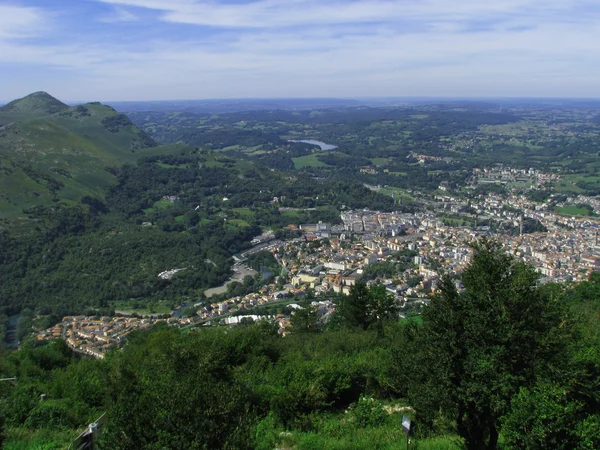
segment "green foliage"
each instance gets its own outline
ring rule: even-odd
[[[83,196],[103,196],[107,188],[114,183],[114,177],[103,169],[108,166],[118,166],[127,162],[134,162],[139,157],[131,151],[156,146],[155,142],[144,132],[133,125],[126,116],[121,116],[112,108],[98,104],[79,105],[71,108],[44,93],[37,93],[0,108],[0,124],[10,124],[0,129],[0,190],[3,194],[0,198],[0,218],[17,216],[31,206],[48,205],[61,201],[71,204]],[[168,153],[176,149],[163,147],[159,152]],[[144,150],[145,155],[149,154],[149,150]]]
[[[104,118],[101,122],[106,129],[112,133],[116,133],[123,127],[132,125],[132,123],[126,115],[122,114],[117,114],[119,115],[109,116]]]
[[[395,263],[384,261],[382,262],[378,262],[369,265],[364,268],[363,278],[366,280],[373,280],[379,277],[384,278],[392,278],[396,277],[405,270],[410,267],[410,263]]]
[[[268,251],[259,251],[261,252],[254,253],[247,258],[246,265],[254,270],[259,271],[264,267],[274,272],[278,273],[281,267],[273,255],[273,253]]]
[[[384,424],[388,418],[389,414],[385,410],[382,402],[372,398],[361,396],[356,404],[349,409],[350,413],[350,419],[357,427],[364,428],[370,427],[372,428],[380,426]]]
[[[0,414],[7,422],[7,448],[63,448],[68,441],[61,433],[69,431],[72,440],[83,426],[107,411],[108,416],[103,445],[110,449],[149,448],[362,448],[401,449],[405,443],[397,407],[408,405],[415,409],[413,443],[424,449],[462,449],[461,439],[449,437],[458,427],[467,448],[474,448],[484,426],[497,426],[506,448],[548,448],[548,443],[557,443],[553,448],[598,448],[599,413],[598,358],[591,323],[582,322],[581,342],[548,325],[559,323],[568,331],[573,326],[557,305],[570,303],[587,312],[595,311],[597,277],[565,293],[560,286],[535,287],[535,275],[490,244],[482,244],[474,261],[464,274],[465,293],[458,293],[447,278],[442,284],[442,292],[425,312],[422,326],[414,322],[384,322],[385,334],[359,327],[311,333],[294,332],[280,339],[271,323],[263,322],[235,328],[209,328],[187,333],[165,326],[131,334],[125,349],[108,354],[104,360],[75,359],[61,340],[42,347],[25,346],[17,352],[0,353],[0,376],[18,376],[17,384],[0,383]],[[386,295],[379,286],[364,290],[365,298]],[[528,304],[528,320],[519,313]],[[40,433],[45,433],[47,447],[42,447]],[[489,440],[478,448],[493,448]]]
[[[483,241],[476,245],[477,252],[472,262],[462,275],[465,292],[459,293],[451,280],[447,277],[442,280],[441,293],[433,298],[430,305],[423,313],[423,326],[414,343],[416,371],[410,396],[422,422],[432,424],[441,413],[455,420],[458,433],[466,440],[467,449],[497,448],[499,419],[510,410],[510,401],[522,387],[533,386],[538,378],[555,370],[565,358],[558,350],[565,347],[571,326],[559,301],[544,295],[536,286],[538,276],[532,268],[517,261],[502,252],[498,244]]]
[[[589,281],[581,283],[565,293],[578,319],[577,326],[579,333],[570,341],[569,366],[555,379],[540,382],[532,388],[522,389],[517,397],[512,401],[511,410],[504,419],[503,431],[508,448],[572,448],[591,449],[600,447],[600,427],[598,426],[600,414],[600,355],[598,351],[598,315],[600,315],[598,274],[592,274]],[[559,286],[552,289],[560,294]]]
[[[112,360],[108,395],[111,407],[109,413],[110,427],[107,432],[106,444],[115,449],[142,448],[248,448],[247,440],[250,426],[254,421],[247,394],[232,380],[233,368],[245,361],[244,350],[248,343],[238,334],[231,339],[220,333],[186,335],[185,339],[177,332],[166,329],[159,329],[147,337],[151,340],[146,344],[134,337],[124,353]],[[225,360],[227,352],[231,359]]]
[[[297,309],[292,312],[290,320],[293,333],[298,333],[315,332],[320,331],[321,327],[318,323],[318,317],[316,309],[309,304],[305,304],[301,309]]]
[[[565,387],[558,385],[545,385],[541,384],[531,389],[524,389],[513,399],[510,412],[503,422],[503,434],[506,447],[510,449],[529,449],[533,450],[551,448],[559,450],[564,449],[597,449],[600,445],[600,414],[586,416],[584,405],[574,399]]]
[[[393,294],[387,291],[385,287],[381,285],[373,285],[370,289],[362,281],[358,281],[355,285],[351,286],[349,295],[341,298],[337,310],[336,316],[336,321],[345,327],[353,329],[360,329],[364,330],[376,324],[379,336],[383,336],[384,329],[383,325],[386,320],[394,319],[398,313],[398,309]]]

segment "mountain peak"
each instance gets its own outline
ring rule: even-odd
[[[70,107],[44,91],[38,91],[19,99],[14,100],[1,108],[0,111],[5,112],[31,113],[42,114],[51,114],[65,110]]]

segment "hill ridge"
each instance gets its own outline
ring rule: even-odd
[[[108,188],[116,183],[115,176],[104,168],[108,167],[118,167],[126,163],[135,164],[140,157],[160,153],[181,152],[179,148],[160,148],[155,141],[139,128],[125,115],[119,113],[110,106],[95,102],[72,106],[66,105],[45,92],[41,91],[13,101],[0,109],[0,219],[20,215],[24,209],[34,206],[53,204],[62,201],[72,204],[79,202],[80,198],[87,195],[102,197]]]
[[[51,95],[44,91],[38,91],[21,98],[16,99],[1,107],[0,108],[0,112],[38,113],[47,114],[52,114],[63,111],[69,108],[69,106]]]

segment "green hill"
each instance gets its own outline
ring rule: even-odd
[[[128,163],[134,163],[142,156],[181,151],[178,146],[160,147],[144,132],[131,123],[129,119],[108,106],[96,102],[70,107],[44,92],[39,92],[9,103],[0,110],[0,143],[0,218],[18,215],[26,208],[60,201],[77,202],[84,195],[103,196],[105,189],[114,183],[114,176],[104,169]]]
[[[0,108],[0,125],[25,118],[29,118],[51,114],[63,111],[70,107],[45,92],[41,91],[29,95],[23,98],[15,100]]]

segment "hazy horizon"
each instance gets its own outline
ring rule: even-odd
[[[280,97],[242,97],[220,98],[182,98],[134,100],[128,99],[112,99],[106,100],[94,98],[81,99],[77,100],[61,98],[48,91],[36,90],[19,97],[4,99],[0,99],[0,106],[4,105],[37,92],[45,92],[64,103],[72,106],[92,102],[99,102],[110,105],[112,103],[165,103],[208,102],[212,103],[223,102],[257,102],[280,101],[323,101],[327,100],[345,102],[355,101],[359,107],[370,102],[405,102],[409,103],[422,102],[471,102],[475,103],[482,102],[586,102],[600,102],[600,96],[594,97],[528,97],[524,96],[518,97],[469,97],[465,96],[461,97],[439,96],[432,97],[422,96],[400,96],[328,97],[296,97],[292,96]]]

